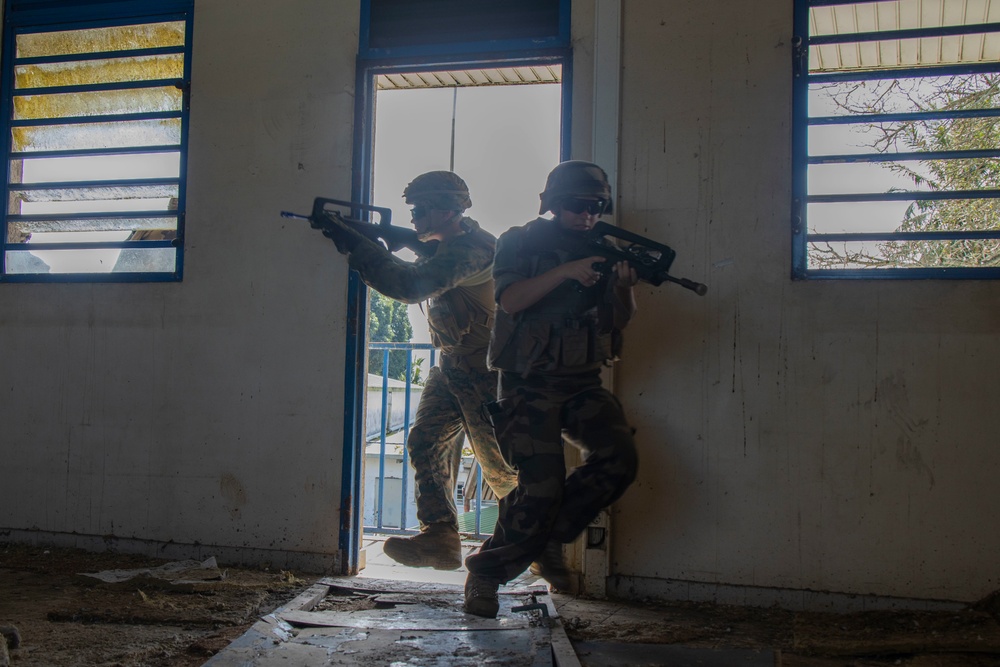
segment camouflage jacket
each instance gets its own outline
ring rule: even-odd
[[[452,362],[476,370],[485,370],[487,348],[495,310],[492,270],[496,239],[467,216],[461,221],[466,233],[440,242],[434,255],[411,262],[400,259],[376,243],[363,238],[349,255],[349,263],[367,285],[386,296],[408,304],[428,302],[426,313],[432,344],[446,356],[442,363]]]
[[[518,373],[526,377],[534,373],[564,375],[591,371],[618,358],[621,345],[621,331],[613,326],[614,290],[611,280],[606,275],[597,285],[587,288],[572,280],[565,281],[530,307],[511,315],[498,308],[487,360],[491,368]],[[502,234],[498,242],[494,266],[495,296],[498,303],[502,292],[514,283],[540,275],[566,262],[593,255],[572,232],[563,231],[554,220],[539,218],[520,227],[515,227]]]

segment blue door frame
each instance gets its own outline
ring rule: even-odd
[[[374,111],[376,76],[383,74],[560,64],[562,71],[561,159],[568,159],[572,79],[572,50],[567,46],[526,49],[523,44],[510,43],[507,49],[486,56],[422,54],[419,49],[406,58],[359,58],[356,73],[354,131],[352,174],[352,201],[371,204],[374,155]],[[342,574],[356,574],[358,570],[362,525],[361,503],[364,494],[362,472],[365,448],[364,425],[364,399],[366,390],[367,306],[367,289],[356,272],[351,271],[348,283],[348,293],[342,482],[338,547],[343,558],[341,565]],[[568,13],[566,13],[566,30],[568,35]]]

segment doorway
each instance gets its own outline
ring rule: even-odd
[[[361,75],[372,92],[366,126],[370,140],[360,172],[370,177],[357,196],[392,211],[392,224],[409,228],[409,208],[400,196],[408,182],[421,173],[436,170],[453,170],[468,183],[473,204],[466,214],[495,236],[538,216],[538,197],[549,171],[562,159],[568,125],[564,120],[566,104],[562,63],[541,63],[504,68],[437,71],[373,72]],[[360,438],[355,451],[358,458],[357,535],[353,542],[358,569],[385,571],[377,567],[392,561],[381,555],[380,543],[386,535],[415,534],[418,530],[413,497],[413,475],[405,449],[405,439],[419,399],[421,380],[437,360],[430,346],[426,321],[421,305],[388,304],[385,298],[359,285],[367,297],[369,313],[376,308],[384,321],[389,309],[395,309],[394,318],[405,317],[410,332],[406,340],[375,341],[369,316],[363,319],[370,325],[359,329],[358,352],[367,352],[363,398],[357,420],[366,428],[353,430]],[[492,531],[496,500],[484,499],[472,455],[466,446],[455,495],[462,531],[476,543]],[[427,572],[397,566],[400,576],[427,576]],[[411,262],[415,257],[405,249],[396,255]],[[396,326],[396,338],[408,327]]]

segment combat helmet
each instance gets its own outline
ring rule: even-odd
[[[464,211],[472,206],[471,196],[467,185],[463,179],[453,172],[449,171],[432,171],[420,175],[413,179],[406,187],[403,192],[404,201],[408,204],[426,204],[438,209]]]
[[[545,189],[540,195],[541,204],[539,214],[543,214],[548,211],[554,211],[560,200],[566,198],[585,196],[595,196],[604,199],[608,202],[605,212],[612,213],[612,193],[606,172],[597,164],[580,160],[570,160],[558,164],[549,174],[546,181]]]

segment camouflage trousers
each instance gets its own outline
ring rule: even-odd
[[[635,479],[638,461],[631,428],[616,397],[601,386],[599,371],[576,376],[531,376],[527,379],[500,371],[500,396],[492,420],[504,458],[518,471],[518,487],[500,501],[499,516],[494,534],[465,561],[469,572],[505,583],[521,574],[541,553],[549,541],[571,543],[602,510],[620,497]],[[584,462],[566,475],[563,441],[581,449]]]
[[[406,443],[411,465],[414,469],[417,516],[421,527],[435,523],[446,523],[457,526],[457,510],[453,498],[460,466],[463,435],[467,437],[474,455],[480,464],[483,479],[500,499],[516,487],[516,472],[506,464],[498,448],[491,425],[483,414],[483,405],[496,399],[497,373],[469,371],[453,367],[443,368],[436,366],[431,368],[420,399],[415,420]]]

